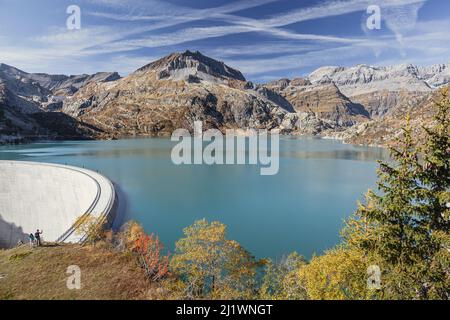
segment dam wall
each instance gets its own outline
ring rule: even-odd
[[[15,246],[20,240],[27,243],[29,233],[34,233],[37,229],[43,230],[42,239],[49,242],[81,242],[85,236],[75,231],[74,223],[80,217],[89,215],[99,220],[105,219],[110,221],[115,215],[116,196],[113,184],[106,177],[93,171],[76,167],[45,163],[18,161],[0,161],[0,248],[7,248]]]

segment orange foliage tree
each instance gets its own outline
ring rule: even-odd
[[[136,241],[135,250],[139,256],[139,262],[141,266],[145,271],[147,276],[153,281],[157,281],[162,279],[168,274],[169,264],[169,254],[163,255],[162,253],[164,246],[160,241],[158,237],[153,234],[149,235],[142,233]]]

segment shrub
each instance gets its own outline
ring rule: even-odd
[[[134,252],[136,249],[137,242],[140,238],[145,232],[142,226],[138,222],[131,220],[126,223],[121,227],[121,231],[115,235],[115,248],[121,251]]]
[[[158,237],[153,234],[149,235],[142,233],[138,239],[136,240],[136,244],[134,249],[138,254],[138,258],[140,265],[144,270],[148,278],[153,281],[158,281],[162,279],[167,276],[168,272],[169,260],[169,255],[161,255],[164,248]]]
[[[81,236],[85,243],[92,244],[105,238],[105,230],[106,220],[101,218],[99,219],[90,215],[85,215],[78,218],[75,223],[75,234]]]

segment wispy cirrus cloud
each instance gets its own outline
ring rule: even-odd
[[[147,27],[146,32],[176,26],[184,23],[197,21],[207,19],[216,19],[224,14],[237,12],[241,10],[250,9],[274,2],[279,0],[247,0],[235,2],[216,7],[201,9],[194,9],[182,6],[176,6],[160,1],[151,0],[143,3],[139,2],[136,3],[124,0],[129,4],[125,6],[126,10],[122,10],[118,13],[114,12],[89,11],[86,13],[92,16],[105,18],[118,21],[126,21],[131,22],[142,21],[153,22],[153,24]]]
[[[241,59],[236,55],[227,60],[230,64],[238,68],[243,72],[253,78],[266,80],[279,78],[279,76],[267,77],[267,73],[307,68],[314,66],[337,65],[347,65],[353,59],[359,60],[358,63],[368,63],[367,57],[363,59],[360,57],[366,57],[367,52],[375,48],[383,50],[398,50],[399,44],[395,37],[386,36],[376,40],[369,40],[355,44],[345,45],[323,49],[315,49],[299,54],[292,54],[288,53],[282,57],[278,56],[267,58]],[[402,47],[405,50],[414,51],[420,59],[415,58],[389,59],[379,60],[376,65],[386,65],[402,63],[413,63],[421,65],[436,63],[446,63],[450,62],[450,38],[447,30],[450,30],[450,21],[446,20],[424,22],[418,23],[415,30],[419,33],[404,37]],[[239,52],[239,47],[234,49]]]
[[[375,2],[368,0],[330,1],[308,8],[303,8],[286,13],[279,14],[263,19],[253,19],[234,15],[227,13],[250,8],[254,6],[273,2],[273,0],[261,1],[248,1],[237,5],[233,4],[215,8],[196,11],[181,18],[177,14],[171,22],[159,22],[149,27],[146,32],[180,24],[185,22],[207,18],[220,20],[230,25],[202,27],[189,27],[179,30],[156,35],[145,34],[137,39],[120,41],[105,45],[100,51],[122,51],[133,50],[146,47],[150,48],[180,44],[193,41],[244,33],[253,32],[270,34],[275,37],[300,41],[315,41],[341,43],[357,43],[365,40],[357,37],[339,37],[331,35],[323,35],[308,33],[298,33],[281,27],[296,23],[352,13],[366,10],[368,6]],[[396,30],[400,29],[399,24],[395,24],[391,17],[393,12],[401,11],[405,12],[414,11],[409,7],[419,8],[426,0],[380,0],[375,3],[386,9],[386,19],[388,26]],[[144,17],[140,15],[117,16],[116,18],[134,21]],[[156,19],[155,15],[146,17],[150,19]]]
[[[275,41],[268,41],[252,45],[238,45],[216,48],[211,48],[204,50],[207,54],[215,57],[226,58],[237,56],[242,57],[251,58],[256,56],[271,55],[275,53],[282,55],[295,53],[299,53],[312,51],[325,48],[319,44],[298,44],[283,40],[277,40]]]
[[[446,55],[450,46],[446,23],[431,19],[420,20],[420,10],[425,3],[445,0],[328,0],[307,6],[300,1],[285,7],[286,2],[279,0],[262,0],[230,1],[223,5],[212,7],[205,5],[201,8],[192,8],[180,3],[151,0],[81,0],[83,19],[82,29],[69,31],[62,24],[58,27],[50,21],[47,29],[19,41],[9,36],[0,37],[0,60],[28,68],[33,71],[67,70],[73,74],[78,70],[116,70],[126,73],[137,68],[155,58],[173,51],[188,49],[200,49],[214,57],[221,58],[256,79],[266,77],[265,73],[299,70],[325,64],[341,64],[352,59],[362,61],[374,58],[395,60],[420,59],[433,55]],[[368,5],[377,4],[382,8],[383,28],[381,32],[363,33],[360,26]],[[330,21],[341,21],[336,25],[329,25]],[[356,29],[345,27],[352,23]]]
[[[426,0],[351,0],[345,1],[335,0],[333,1],[327,1],[313,7],[301,8],[292,11],[288,13],[278,14],[264,21],[269,27],[276,27],[283,26],[299,22],[321,19],[331,17],[339,16],[356,12],[365,11],[371,5],[377,5],[382,8],[403,7],[428,1]]]

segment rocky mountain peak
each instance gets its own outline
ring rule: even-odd
[[[31,75],[15,67],[2,63],[0,63],[0,82],[16,81],[29,82],[33,80],[28,76]]]
[[[5,73],[11,74],[20,73],[24,73],[24,72],[16,68],[6,64],[2,63],[0,63],[0,72]]]
[[[149,64],[137,70],[136,72],[158,71],[158,79],[168,79],[179,80],[183,79],[192,82],[199,80],[213,81],[230,79],[242,81],[246,81],[241,72],[228,66],[223,62],[211,58],[204,55],[198,51],[193,52],[188,50],[182,53],[173,53]]]
[[[322,67],[311,73],[308,78],[313,83],[320,84],[335,83],[340,90],[347,96],[352,96],[380,91],[394,92],[404,90],[415,92],[430,92],[434,83],[440,83],[445,82],[446,77],[432,80],[432,84],[429,79],[417,66],[410,64],[405,64],[390,66],[384,66],[378,67],[361,64],[350,67]]]
[[[431,66],[425,67],[418,67],[418,71],[421,78],[425,80],[428,84],[434,88],[441,87],[450,84],[450,63],[445,64],[436,64]]]

